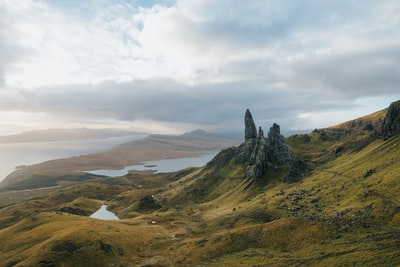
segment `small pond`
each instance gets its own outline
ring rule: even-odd
[[[92,218],[103,220],[119,220],[119,218],[112,212],[107,210],[107,206],[106,205],[102,205],[99,210],[98,210],[91,215],[89,216]]]

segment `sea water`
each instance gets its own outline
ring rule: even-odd
[[[148,135],[139,134],[141,135],[133,135],[121,137],[114,137],[97,139],[65,141],[40,142],[24,143],[14,143],[0,144],[0,181],[4,179],[9,174],[14,171],[17,166],[30,165],[50,160],[83,155],[100,152],[110,149],[117,145],[127,142],[144,138]]]

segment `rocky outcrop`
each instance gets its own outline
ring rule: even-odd
[[[288,164],[292,161],[292,157],[291,156],[283,135],[280,134],[280,127],[278,124],[274,123],[270,130],[268,134],[268,142],[267,151],[268,159],[270,162],[282,165],[283,164]]]
[[[400,134],[400,100],[395,102],[391,103],[389,107],[383,122],[382,129],[382,136],[385,138],[389,138],[395,135]]]
[[[274,123],[268,134],[268,138],[264,137],[264,132],[260,126],[258,132],[257,132],[251,112],[247,109],[245,113],[245,142],[240,145],[236,156],[236,163],[246,163],[247,165],[245,176],[252,176],[259,178],[265,174],[270,166],[290,164],[292,158],[284,138],[280,133],[280,128],[278,124]]]
[[[267,156],[268,141],[264,136],[263,130],[260,126],[259,129],[257,136],[256,142],[254,146],[253,151],[250,158],[248,166],[253,166],[252,171],[252,172],[256,178],[260,178],[263,174],[264,175],[268,167]]]
[[[290,183],[298,181],[304,178],[307,173],[309,173],[312,168],[312,165],[307,162],[302,160],[296,159],[297,160],[292,160],[289,171],[285,177],[283,178],[283,182],[286,183]]]
[[[157,201],[156,201],[152,195],[147,195],[141,199],[140,200],[138,204],[138,208],[136,208],[140,211],[147,211],[156,210],[162,207],[161,206]]]
[[[253,139],[257,137],[257,132],[256,127],[251,113],[248,108],[245,113],[245,140]]]
[[[57,210],[59,212],[67,213],[77,215],[83,216],[87,216],[89,215],[88,212],[85,211],[79,208],[74,207],[64,206]]]

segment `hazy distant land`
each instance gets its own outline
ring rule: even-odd
[[[240,140],[209,133],[201,130],[197,130],[180,136],[170,135],[151,135],[145,138],[118,145],[111,149],[103,152],[67,158],[52,160],[17,169],[6,177],[0,184],[0,188],[8,188],[23,189],[35,187],[41,187],[57,185],[59,181],[75,182],[91,178],[86,173],[85,177],[83,171],[103,169],[120,169],[130,165],[136,165],[146,161],[165,159],[180,158],[198,156],[208,151],[215,151],[239,144]],[[27,180],[30,181],[28,185],[23,182]]]
[[[140,134],[144,134],[144,133],[127,130],[119,129],[96,129],[80,128],[78,129],[55,129],[37,130],[25,132],[19,134],[0,136],[0,143],[15,143],[38,142],[48,142],[59,141],[78,140],[97,139],[113,137],[119,137]]]

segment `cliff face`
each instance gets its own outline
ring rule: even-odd
[[[252,176],[256,178],[260,178],[265,175],[268,171],[284,165],[289,166],[289,171],[283,180],[285,182],[292,182],[302,178],[309,168],[305,160],[294,159],[289,150],[285,139],[280,133],[280,126],[275,123],[270,128],[266,138],[261,127],[257,130],[251,113],[248,108],[245,113],[245,141],[238,147],[235,161],[238,163],[247,164],[246,177]],[[341,146],[334,152],[347,150],[358,151],[365,147],[373,140],[377,138],[382,138],[387,139],[400,134],[400,100],[392,103],[387,110],[383,110],[354,120],[343,123],[337,126],[323,129],[316,129],[313,133],[318,133],[320,141],[328,141],[332,142],[342,140],[346,140],[346,146]],[[359,136],[359,138],[352,138],[355,136]]]
[[[389,107],[383,122],[382,129],[382,136],[385,138],[389,138],[394,136],[398,134],[400,134],[400,100],[395,102],[391,103]]]
[[[368,136],[367,143],[377,138],[382,138],[387,139],[399,134],[400,134],[400,100],[392,103],[388,108],[368,115],[363,117],[359,118],[331,127],[319,129],[315,129],[314,132],[319,134],[322,141],[335,141],[342,140],[349,137],[357,135],[363,136]]]

